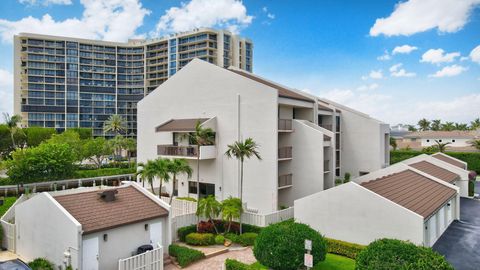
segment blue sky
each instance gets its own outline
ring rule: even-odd
[[[11,111],[13,102],[12,93],[12,34],[20,32],[33,32],[122,41],[132,37],[154,37],[202,26],[230,29],[254,40],[254,72],[260,75],[291,87],[334,100],[362,111],[391,124],[402,123],[414,123],[422,117],[452,121],[466,122],[480,116],[480,46],[480,7],[480,0],[342,1],[272,1],[194,0],[187,1],[161,0],[3,0],[0,4],[0,111]]]

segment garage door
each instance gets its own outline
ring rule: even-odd
[[[432,216],[429,220],[428,222],[428,226],[429,246],[433,246],[434,243],[437,237],[437,227],[436,216]]]

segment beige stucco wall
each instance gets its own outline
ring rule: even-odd
[[[70,215],[47,193],[41,193],[36,195],[32,198],[16,206],[15,212],[15,221],[17,232],[17,252],[20,256],[28,261],[41,257],[47,258],[57,266],[64,266],[64,252],[70,251],[72,258],[72,266],[76,269],[80,269],[78,265],[80,261],[78,252],[81,239],[81,225]]]
[[[295,219],[300,222],[308,224],[327,237],[350,242],[362,244],[367,244],[377,239],[386,237],[410,241],[417,244],[423,244],[423,218],[419,215],[408,210],[364,188],[353,182],[351,182],[312,195],[295,201]]]
[[[157,158],[157,144],[171,144],[171,132],[155,133],[155,127],[173,118],[207,118],[216,117],[216,138],[217,154],[215,159],[201,161],[200,182],[214,183],[217,198],[221,200],[230,196],[239,197],[239,165],[236,160],[228,159],[224,154],[228,145],[241,138],[252,137],[259,145],[259,150],[262,160],[251,159],[245,162],[244,181],[244,189],[243,196],[249,208],[255,208],[262,212],[270,212],[277,209],[277,144],[278,92],[274,89],[234,73],[199,60],[193,61],[138,103],[138,160],[142,162]],[[184,175],[179,178],[179,196],[187,196],[188,188],[188,182]],[[196,161],[191,159],[190,164],[194,170],[192,180],[196,180]]]
[[[84,235],[82,239],[84,240],[98,237],[99,249],[99,269],[104,270],[118,270],[118,263],[119,259],[124,259],[134,255],[138,247],[142,245],[152,244],[154,248],[156,247],[150,240],[150,236],[151,224],[158,222],[162,222],[162,245],[164,248],[164,252],[166,252],[168,248],[167,238],[168,234],[167,229],[167,218],[159,218],[151,220],[137,223],[119,227],[95,233]],[[103,235],[107,233],[107,241],[104,242]],[[145,224],[149,224],[148,230],[145,230]]]

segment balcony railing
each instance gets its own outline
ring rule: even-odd
[[[278,177],[278,188],[284,188],[292,186],[292,174],[285,174],[287,175],[282,175]]]
[[[164,145],[158,145],[157,148],[157,154],[159,155],[176,156],[193,157],[197,157],[198,155],[197,147],[195,146],[184,146]]]
[[[278,150],[278,158],[281,159],[291,159],[292,157],[292,147],[290,146],[286,146],[288,147],[280,147]]]
[[[294,130],[292,128],[292,120],[290,119],[279,119],[278,122],[278,130],[281,132],[290,131]]]

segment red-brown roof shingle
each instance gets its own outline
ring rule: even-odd
[[[409,166],[433,176],[449,183],[456,182],[454,181],[460,180],[460,176],[450,171],[426,161],[420,161],[420,162],[409,164]]]
[[[464,163],[460,162],[454,158],[448,156],[442,155],[444,154],[436,153],[438,154],[433,154],[432,157],[443,161],[458,167],[463,169],[467,169]]]

